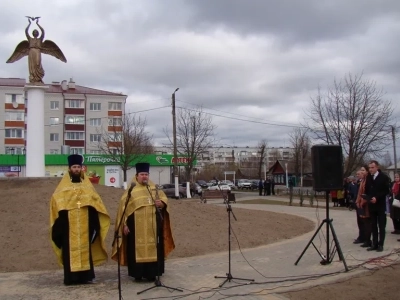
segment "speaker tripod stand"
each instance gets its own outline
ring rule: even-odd
[[[321,223],[314,234],[301,254],[295,263],[297,265],[306,251],[307,251],[308,247],[312,244],[315,249],[322,259],[321,264],[324,265],[330,264],[332,262],[336,249],[340,259],[343,263],[346,271],[349,271],[345,260],[336,234],[332,222],[333,221],[329,216],[329,191],[326,191],[326,218]],[[322,229],[323,225],[326,225],[326,255],[324,256],[320,250],[318,250],[313,241],[321,229]],[[332,232],[334,243],[334,249],[330,250],[330,232]]]

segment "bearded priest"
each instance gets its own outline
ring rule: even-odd
[[[68,171],[63,177],[52,196],[50,206],[50,225],[51,243],[57,257],[59,264],[63,266],[64,272],[64,284],[67,285],[91,283],[95,279],[94,267],[106,261],[107,259],[107,253],[105,249],[104,241],[110,225],[110,218],[104,205],[101,199],[88,178],[82,171],[83,156],[74,154],[68,157]]]

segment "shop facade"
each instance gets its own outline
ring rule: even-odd
[[[123,187],[123,174],[121,166],[118,163],[118,156],[85,154],[84,157],[83,168],[84,172],[94,184],[100,184],[108,186]],[[173,155],[167,154],[160,155],[150,154],[141,158],[140,162],[146,162],[150,163],[150,179],[157,184],[163,184],[172,182],[174,159]],[[25,155],[0,155],[0,177],[25,177],[25,165],[26,159]],[[45,156],[45,167],[46,177],[61,177],[68,171],[67,159],[68,155],[60,154],[49,154]],[[127,179],[129,183],[136,173],[134,165],[139,161],[134,161],[130,164],[130,168],[127,172]],[[178,167],[185,166],[188,162],[188,158],[179,156],[178,159]]]

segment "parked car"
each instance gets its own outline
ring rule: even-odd
[[[203,188],[207,189],[208,187],[207,182],[203,180],[197,180],[196,183],[198,184]]]
[[[222,183],[218,184],[220,185],[214,185],[209,187],[208,189],[211,190],[217,190],[221,189],[222,190],[226,190],[231,191],[231,189],[229,185]]]
[[[198,183],[194,183],[192,184],[191,184],[190,188],[190,192],[192,197],[197,194],[197,195],[201,195],[202,193],[202,188]],[[186,193],[186,183],[183,183],[179,185],[182,186],[185,190]],[[208,189],[208,186],[207,187]]]
[[[226,184],[232,189],[236,188],[235,187],[234,183],[232,181],[228,180],[222,180],[221,183]]]
[[[175,185],[173,184],[163,184],[160,186],[168,198],[176,198],[175,195]],[[181,185],[178,186],[179,190],[179,198],[186,198],[186,187],[182,187]]]
[[[200,195],[202,195],[202,188],[198,183],[194,183],[195,187],[195,194]]]
[[[259,180],[251,180],[251,189],[253,190],[258,189]]]
[[[251,181],[250,181],[246,179],[242,179],[238,180],[238,188],[241,189],[251,189]]]

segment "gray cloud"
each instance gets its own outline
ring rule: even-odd
[[[267,138],[271,146],[289,146],[288,134],[292,128],[237,120],[242,119],[278,124],[299,124],[309,104],[309,97],[315,94],[318,85],[324,88],[347,73],[364,73],[366,77],[375,80],[387,93],[386,97],[395,103],[400,95],[398,83],[400,68],[400,47],[397,41],[400,37],[400,1],[325,1],[317,0],[299,1],[223,0],[215,1],[155,0],[129,1],[95,0],[85,1],[77,0],[48,2],[43,0],[33,2],[25,1],[7,1],[0,12],[0,32],[3,38],[0,48],[1,65],[0,77],[27,77],[27,59],[10,65],[4,63],[19,42],[24,39],[25,15],[41,16],[41,24],[46,30],[46,37],[57,43],[69,61],[65,64],[52,57],[44,57],[43,62],[48,82],[73,77],[78,84],[128,94],[127,110],[136,111],[169,105],[172,92],[178,87],[177,105],[191,108],[202,106],[205,112],[228,116],[234,119],[212,116],[217,128],[216,133],[222,144],[239,146],[256,145],[261,138]],[[171,123],[171,109],[168,107],[141,113],[148,119],[149,129],[158,145],[167,142],[162,128]],[[400,120],[400,110],[396,105],[394,119]]]

